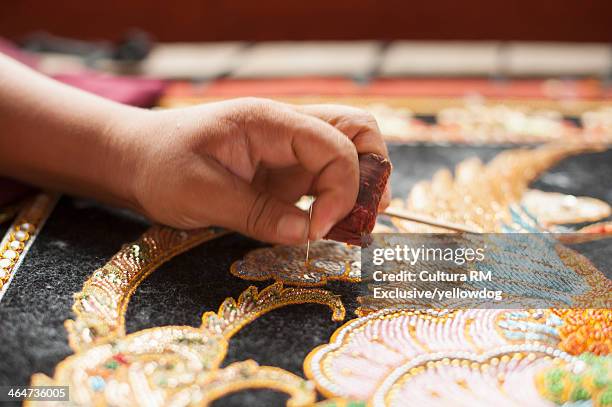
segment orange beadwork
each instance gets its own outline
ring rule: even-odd
[[[571,354],[577,355],[585,352],[589,352],[597,355],[608,355],[612,349],[612,310],[608,309],[567,309],[567,310],[554,310],[563,320],[564,324],[558,328],[561,339],[559,347],[567,352]]]

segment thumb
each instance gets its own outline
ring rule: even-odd
[[[225,181],[219,183],[221,190],[218,196],[223,197],[223,204],[215,210],[214,223],[220,226],[226,227],[259,240],[273,243],[286,244],[301,244],[306,242],[308,235],[310,222],[306,212],[289,203],[282,201],[266,192],[254,189],[252,185],[227,171],[224,175]]]
[[[240,215],[245,219],[244,226],[242,232],[257,239],[269,242],[285,244],[300,244],[305,243],[308,236],[309,228],[309,220],[306,213],[293,205],[289,204],[278,199],[266,192],[256,192],[251,194],[246,201],[251,203],[247,205],[246,211]]]

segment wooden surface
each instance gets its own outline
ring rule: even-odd
[[[170,2],[159,0],[110,0],[94,2],[71,0],[46,1],[34,0],[4,0],[0,7],[0,35],[16,39],[35,30],[46,30],[58,35],[90,39],[119,39],[128,29],[136,27],[149,31],[160,41],[262,40],[419,39],[452,39],[576,41],[612,42],[612,2],[608,0],[536,0],[519,0],[503,2],[484,0],[437,0],[431,1],[377,0],[313,0],[305,2],[278,0],[255,1],[251,0],[182,0]]]

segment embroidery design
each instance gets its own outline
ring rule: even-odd
[[[213,372],[200,386],[197,396],[201,403],[206,406],[212,401],[228,394],[242,390],[259,388],[275,390],[289,394],[290,398],[287,402],[287,406],[304,406],[313,405],[316,400],[316,394],[312,383],[282,369],[266,366],[260,366],[252,360],[234,363],[223,369]]]
[[[66,321],[70,344],[76,353],[58,364],[52,378],[42,374],[34,374],[31,385],[71,385],[71,401],[78,404],[93,405],[148,405],[155,404],[190,405],[195,401],[204,405],[226,394],[248,388],[271,388],[288,393],[293,404],[304,405],[315,401],[314,387],[309,382],[281,369],[258,365],[252,361],[239,362],[222,369],[220,366],[226,354],[230,338],[244,326],[263,314],[280,307],[292,304],[315,303],[326,305],[332,310],[332,319],[339,322],[345,318],[345,310],[339,297],[326,290],[301,288],[285,288],[280,281],[260,291],[251,286],[241,294],[237,300],[228,297],[215,312],[210,311],[203,314],[201,327],[181,326],[166,326],[147,329],[126,335],[124,316],[129,298],[142,280],[160,265],[174,256],[202,242],[223,235],[226,231],[213,228],[190,232],[185,232],[154,225],[136,242],[126,245],[104,266],[94,273],[75,297],[74,310],[77,319]]]
[[[381,384],[372,398],[371,406],[404,406],[407,400],[413,400],[419,405],[435,406],[454,405],[462,402],[470,406],[513,405],[548,406],[548,401],[539,397],[533,378],[539,370],[554,363],[564,364],[574,361],[572,357],[552,348],[539,345],[526,344],[502,348],[479,355],[475,355],[468,352],[442,352],[417,358],[394,370]]]
[[[612,283],[583,256],[557,242],[552,236],[533,243],[554,245],[557,264],[571,273],[563,272],[573,283],[583,284],[586,289],[583,294],[572,297],[572,303],[581,306],[594,303],[593,309],[535,309],[499,310],[495,309],[417,310],[396,301],[376,302],[370,297],[359,298],[358,318],[348,322],[336,331],[328,343],[313,350],[303,363],[306,374],[325,396],[359,400],[373,406],[432,405],[466,404],[479,406],[508,404],[529,405],[549,405],[548,399],[556,401],[558,393],[551,394],[551,384],[545,392],[537,382],[538,373],[557,366],[570,371],[581,362],[574,356],[586,351],[605,355],[609,354],[612,319],[610,308]],[[541,232],[543,228],[539,220],[522,207],[520,203],[529,183],[545,170],[568,156],[590,150],[578,145],[548,145],[532,150],[512,150],[501,153],[486,165],[477,160],[466,160],[457,166],[454,177],[448,170],[438,171],[431,181],[417,184],[406,201],[394,201],[395,205],[436,218],[469,226],[483,232]],[[394,219],[394,226],[402,232],[444,232],[436,228]],[[564,396],[581,388],[572,381],[571,386],[564,382]],[[591,389],[588,399],[600,403],[602,393]],[[538,262],[534,261],[524,271],[533,273]],[[552,383],[552,389],[557,392],[561,384]]]
[[[279,246],[257,249],[248,253],[243,259],[233,263],[230,270],[232,274],[242,279],[258,281],[272,279],[288,284],[303,286],[318,286],[323,285],[329,280],[338,280],[356,282],[360,281],[361,271],[360,248],[332,241],[323,240],[315,242],[311,242],[309,263],[305,262],[305,246]]]
[[[219,228],[210,228],[192,231],[182,231],[162,226],[154,225],[135,242],[125,245],[102,267],[94,272],[85,283],[80,293],[75,294],[73,309],[76,319],[66,321],[65,326],[69,333],[69,342],[73,350],[78,351],[96,343],[97,339],[106,339],[110,337],[125,335],[124,316],[130,298],[137,287],[148,275],[169,259],[201,243],[221,236],[229,232]]]
[[[405,201],[396,199],[391,204],[406,210],[453,223],[464,225],[481,232],[492,233],[516,229],[517,214],[524,212],[520,208],[519,203],[529,184],[545,171],[565,158],[585,152],[597,151],[601,148],[569,144],[555,144],[545,145],[535,149],[521,149],[507,150],[497,155],[486,165],[476,158],[464,160],[456,166],[454,177],[448,169],[441,169],[434,174],[431,181],[421,181],[413,187]],[[400,232],[419,233],[445,232],[439,229],[403,220],[394,219],[393,222]],[[519,230],[525,228],[519,225]]]
[[[408,362],[442,352],[466,352],[478,354],[504,346],[520,345],[526,342],[541,344],[545,347],[554,346],[560,341],[555,326],[561,322],[557,316],[546,310],[521,311],[517,310],[424,310],[384,309],[346,323],[335,332],[329,344],[317,348],[310,353],[304,363],[305,374],[314,381],[321,392],[329,397],[338,396],[363,400],[370,399],[378,387],[379,383],[395,369]]]
[[[608,217],[611,213],[610,205],[598,199],[587,197],[579,197],[559,193],[547,192],[536,190],[527,190],[522,198],[521,204],[526,210],[526,211],[537,219],[539,224],[546,226],[581,223],[586,222],[595,222]]]
[[[76,353],[58,364],[53,378],[40,374],[32,376],[32,385],[70,385],[77,404],[207,404],[227,394],[249,388],[271,388],[290,394],[289,405],[312,405],[316,400],[315,387],[329,399],[316,404],[324,406],[361,405],[405,405],[407,400],[424,405],[442,405],[459,400],[471,405],[509,404],[548,405],[548,400],[558,400],[557,389],[584,397],[575,381],[537,379],[554,368],[573,372],[585,361],[574,356],[586,351],[608,355],[611,315],[610,309],[592,310],[521,309],[517,310],[479,309],[406,309],[393,304],[369,304],[362,299],[357,317],[337,330],[328,343],[313,350],[303,362],[308,381],[276,367],[260,366],[250,359],[221,368],[231,337],[247,324],[267,312],[289,304],[317,303],[329,306],[334,321],[344,320],[345,310],[339,298],[326,289],[300,287],[322,285],[331,280],[360,281],[359,248],[331,242],[316,242],[311,248],[312,261],[305,265],[304,247],[279,246],[255,250],[231,266],[232,275],[255,281],[273,279],[277,281],[261,291],[251,286],[236,299],[227,298],[217,310],[204,313],[201,326],[163,326],[126,335],[124,315],[130,297],[140,282],[162,263],[200,243],[228,233],[220,228],[186,232],[154,226],[136,242],[125,246],[106,265],[95,271],[74,299],[75,321],[66,321],[70,344]],[[412,210],[488,232],[542,231],[540,222],[519,204],[529,183],[543,171],[569,155],[592,150],[592,146],[556,145],[530,150],[510,150],[499,155],[486,166],[474,159],[459,164],[454,177],[447,171],[439,171],[431,182],[417,185],[406,202],[395,203]],[[581,255],[554,241],[558,261],[572,271],[571,279],[585,283],[584,301],[596,299],[604,307],[610,302],[610,281]],[[394,226],[403,231],[438,232],[433,228],[398,220]],[[608,390],[589,389],[589,399],[599,404]]]
[[[395,200],[392,204],[402,209],[457,224],[461,224],[482,232],[535,232],[540,234],[517,237],[513,234],[488,235],[489,247],[499,247],[501,250],[489,266],[491,270],[515,268],[508,277],[507,295],[514,294],[513,302],[523,303],[523,308],[538,307],[528,301],[532,298],[548,298],[548,303],[553,304],[553,299],[564,299],[555,306],[598,307],[608,308],[612,306],[612,283],[583,256],[552,239],[543,239],[541,222],[519,204],[530,182],[534,180],[544,171],[568,156],[588,151],[586,147],[578,145],[547,145],[539,148],[510,150],[502,152],[485,165],[476,159],[465,160],[456,166],[454,178],[448,169],[439,170],[430,182],[421,182],[413,188],[405,202]],[[405,308],[411,305],[400,299],[377,299],[370,296],[358,298],[361,305],[356,312],[360,316],[372,311],[403,304]],[[513,263],[512,247],[527,244],[531,247],[543,247],[538,253],[556,253],[556,256],[531,258],[525,255],[515,261],[520,262],[520,267]],[[398,219],[392,219],[399,232],[418,233],[446,232],[438,228]],[[503,239],[516,243],[505,250]],[[533,249],[525,253],[534,253]]]
[[[598,357],[587,353],[582,355],[572,364],[555,363],[537,374],[535,382],[537,389],[541,395],[559,405],[578,403],[588,403],[596,407],[603,407],[612,404],[612,356]]]
[[[573,355],[579,355],[583,353],[591,353],[597,355],[609,355],[612,350],[612,311],[609,309],[562,309],[553,311],[562,318],[562,324],[559,329],[559,333],[561,340],[559,348]]]

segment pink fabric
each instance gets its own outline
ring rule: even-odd
[[[93,71],[79,73],[63,74],[54,75],[53,78],[67,84],[112,100],[125,104],[142,107],[152,107],[161,95],[164,89],[165,83],[160,80],[134,77],[123,77],[104,74]]]
[[[161,95],[166,84],[161,80],[132,77],[122,77],[103,74],[93,71],[88,71],[82,73],[54,75],[55,79],[70,85],[112,100],[125,104],[143,107],[150,107],[154,105]],[[0,206],[9,204],[32,192],[33,188],[8,179],[0,178]],[[0,38],[0,52],[5,54],[35,69],[38,62],[37,58],[22,51],[6,40]]]
[[[32,68],[36,69],[38,62],[38,58],[32,55],[26,53],[22,51],[10,42],[0,37],[0,52]]]

